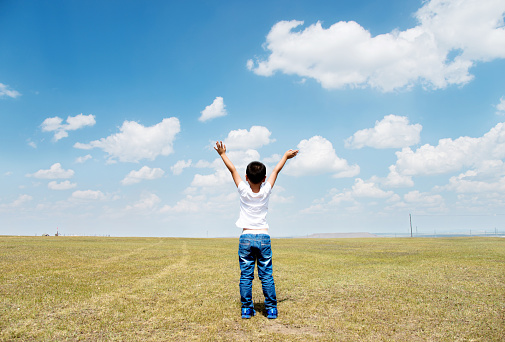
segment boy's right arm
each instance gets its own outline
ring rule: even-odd
[[[226,147],[221,140],[220,142],[216,142],[216,147],[213,148],[218,152],[218,153],[221,157],[226,167],[228,168],[237,187],[242,180],[238,172],[233,164],[227,156],[226,153]]]

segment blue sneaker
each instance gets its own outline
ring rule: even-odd
[[[242,318],[245,319],[249,319],[253,316],[255,316],[256,312],[253,308],[242,308]]]
[[[277,308],[271,308],[267,310],[267,318],[270,319],[276,319],[278,317],[278,313]]]

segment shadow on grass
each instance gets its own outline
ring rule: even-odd
[[[267,310],[264,303],[262,302],[256,302],[258,303],[254,303],[254,311],[255,309],[257,313],[261,313],[264,317],[267,317]],[[277,301],[278,304],[283,302],[286,301],[291,300],[290,298],[286,298]]]

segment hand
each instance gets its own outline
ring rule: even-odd
[[[286,158],[289,159],[293,158],[294,157],[298,154],[299,150],[293,150],[292,149],[288,150],[285,154]]]
[[[217,142],[216,143],[216,147],[213,148],[217,151],[217,153],[220,155],[224,154],[226,152],[226,148],[225,144],[221,141]]]

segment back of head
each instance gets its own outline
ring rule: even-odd
[[[260,162],[256,161],[249,163],[246,170],[246,174],[251,183],[256,184],[261,183],[266,176],[266,168],[264,164]]]

